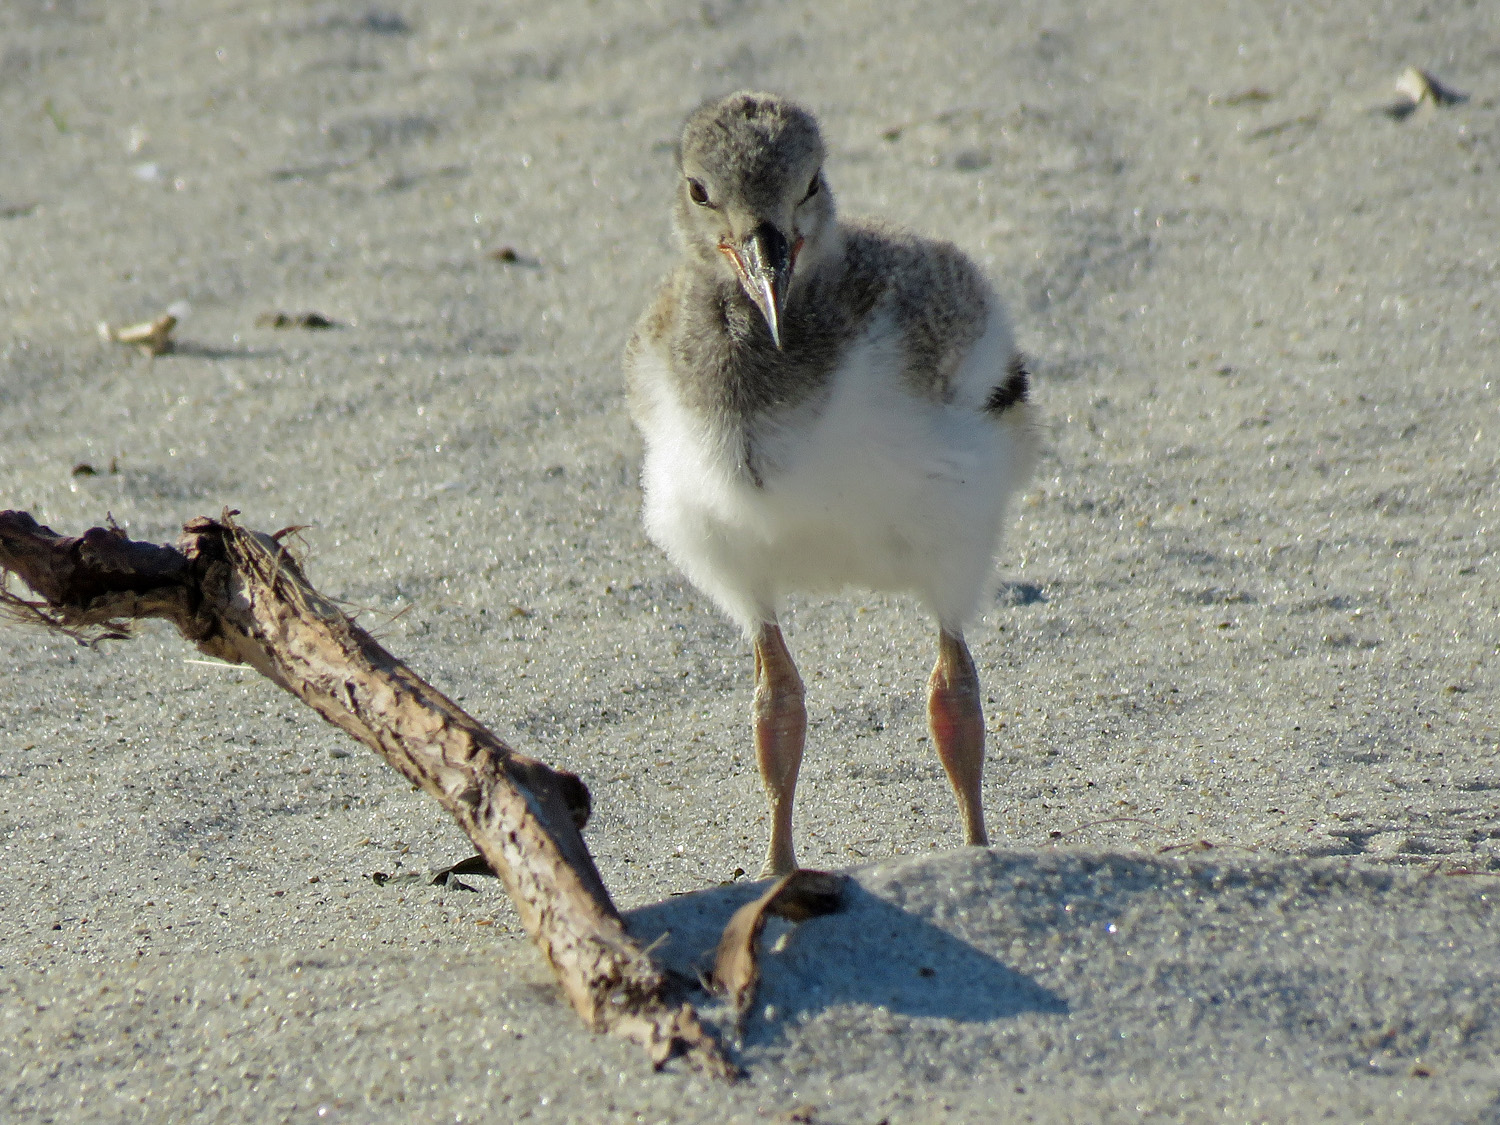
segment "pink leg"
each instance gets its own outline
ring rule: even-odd
[[[755,739],[757,759],[768,799],[772,821],[770,841],[762,876],[786,874],[796,868],[792,831],[792,813],[795,788],[803,753],[806,725],[803,684],[776,623],[764,623],[754,640],[756,687],[754,702]]]
[[[954,789],[964,829],[965,844],[987,845],[981,794],[985,731],[976,669],[962,635],[943,628],[940,632],[938,657],[929,681],[929,725],[938,754]]]

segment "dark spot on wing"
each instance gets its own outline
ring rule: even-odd
[[[992,390],[985,404],[985,411],[994,414],[1001,414],[1017,404],[1025,402],[1029,399],[1029,373],[1026,368],[1023,355],[1017,354],[1010,359],[1006,379]]]
[[[765,482],[757,466],[754,445],[751,435],[747,432],[742,435],[742,465],[745,472],[749,477],[754,487],[759,490],[764,490]]]

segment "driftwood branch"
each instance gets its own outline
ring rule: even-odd
[[[310,584],[276,537],[243,529],[227,511],[219,520],[195,518],[174,547],[132,541],[116,528],[94,528],[77,537],[61,536],[23,512],[0,511],[0,609],[88,640],[127,636],[130,620],[164,618],[206,654],[233,663],[248,664],[376,752],[448,810],[506,886],[524,924],[588,1026],[638,1041],[658,1066],[679,1053],[706,1072],[732,1079],[736,1072],[690,1005],[672,1000],[668,979],[626,931],[580,834],[589,812],[589,793],[580,778],[518,753],[399,661]],[[5,571],[20,577],[40,599],[26,599],[5,586]]]

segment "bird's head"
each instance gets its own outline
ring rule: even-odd
[[[678,232],[688,251],[709,267],[733,277],[760,311],[777,348],[782,346],[783,311],[792,293],[836,238],[833,200],[822,174],[825,151],[817,123],[810,113],[776,95],[742,92],[704,105],[687,119],[677,153],[680,176],[675,215]]]

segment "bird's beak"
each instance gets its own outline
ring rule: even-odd
[[[778,349],[782,348],[781,327],[783,304],[801,242],[790,244],[778,229],[769,223],[762,223],[738,246],[728,242],[721,243],[719,248],[731,261],[747,294],[764,316],[773,341]]]

